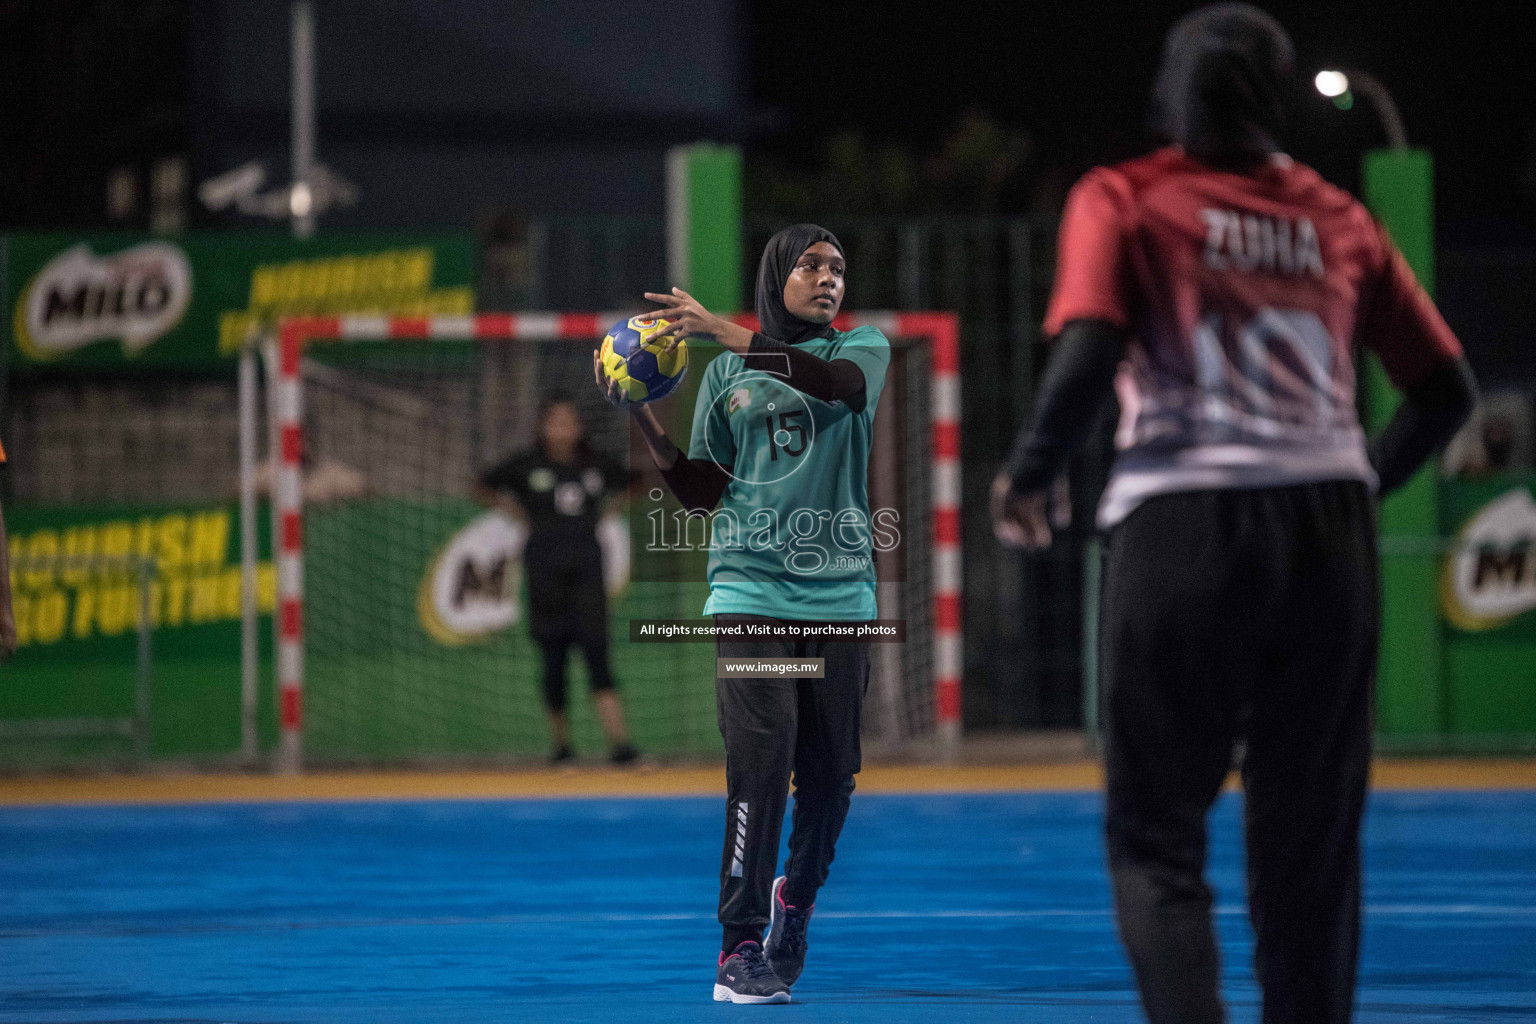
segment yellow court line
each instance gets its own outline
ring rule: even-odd
[[[243,774],[191,774],[0,778],[0,804],[194,803],[215,802],[371,800],[388,799],[469,799],[710,795],[724,792],[724,767],[675,767],[646,771],[587,769],[564,771],[319,772],[295,776]],[[1059,790],[1093,790],[1102,785],[1097,765],[1084,762],[1058,765],[1000,766],[869,767],[859,777],[860,792]]]
[[[1515,790],[1536,789],[1536,758],[1472,758],[1464,759],[1442,758],[1382,758],[1373,763],[1372,788],[1404,790],[1427,789],[1474,790],[1478,789]]]
[[[250,774],[160,774],[77,777],[0,777],[0,805],[109,804],[386,800],[391,799],[471,799],[707,795],[724,793],[722,767],[677,767],[645,771],[590,769],[570,771],[319,772],[292,777]],[[1102,787],[1102,770],[1094,761],[1041,764],[945,766],[918,765],[870,766],[859,777],[859,792],[941,792],[1092,791]],[[1382,759],[1373,768],[1373,787],[1380,789],[1536,789],[1536,760],[1502,759]]]

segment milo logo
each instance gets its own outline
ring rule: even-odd
[[[445,645],[456,646],[490,638],[516,622],[521,615],[518,604],[519,560],[526,538],[526,528],[498,511],[484,513],[452,536],[428,567],[418,589],[417,604],[421,626],[432,638]]]
[[[167,242],[146,242],[109,256],[97,257],[86,244],[77,245],[56,256],[38,272],[23,293],[15,311],[15,333],[22,350],[36,360],[59,358],[100,340],[119,340],[126,355],[136,355],[176,326],[186,311],[192,295],[192,269],[182,249]]]
[[[1495,629],[1536,606],[1536,505],[1529,491],[1518,487],[1483,507],[1462,529],[1455,553],[1446,561],[1441,578],[1442,605],[1448,620],[1463,630]]]

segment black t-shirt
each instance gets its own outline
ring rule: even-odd
[[[560,549],[576,545],[596,547],[595,527],[601,513],[603,495],[627,487],[627,474],[616,462],[601,455],[579,456],[571,463],[553,462],[536,448],[513,456],[487,470],[480,480],[489,489],[514,496],[527,514],[530,534],[527,543],[527,554],[557,556]]]

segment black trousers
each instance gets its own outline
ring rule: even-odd
[[[566,663],[570,646],[581,648],[588,667],[591,692],[615,689],[609,654],[607,603],[600,550],[594,542],[589,550],[582,548],[560,552],[556,557],[530,557],[527,562],[530,634],[541,650],[543,661],[543,688],[546,707],[552,712],[563,712],[567,703]]]
[[[749,939],[759,939],[769,920],[771,894],[789,788],[793,776],[795,799],[788,860],[785,867],[787,902],[807,906],[827,878],[861,765],[860,716],[871,667],[868,643],[739,639],[716,641],[719,658],[824,658],[825,679],[716,678],[717,711],[726,753],[727,797],[719,914],[725,950]],[[716,622],[778,621],[757,616],[719,615]]]
[[[1361,483],[1331,482],[1279,488],[1185,493],[1149,499],[1112,532],[1106,578],[1102,647],[1106,694],[1107,846],[1119,925],[1151,1024],[1204,1024],[1223,1020],[1209,886],[1205,884],[1206,818],[1242,740],[1248,892],[1265,1024],[1345,1022],[1352,1014],[1359,926],[1360,879],[1359,828],[1368,777],[1378,623],[1377,564],[1372,500]]]

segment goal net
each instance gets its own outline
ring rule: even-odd
[[[475,483],[487,467],[533,446],[541,402],[557,394],[576,402],[593,448],[631,473],[630,502],[599,525],[608,587],[612,665],[632,738],[641,751],[661,757],[706,757],[717,753],[713,642],[635,642],[631,622],[700,619],[707,594],[705,523],[690,524],[694,545],[655,545],[655,515],[686,522],[662,482],[627,416],[608,407],[593,384],[591,353],[618,315],[523,315],[423,320],[328,318],[289,322],[271,354],[275,453],[273,524],[279,565],[278,665],[285,759],[295,767],[301,742],[306,761],[333,763],[488,761],[542,756],[550,747],[541,689],[542,657],[529,634],[520,524],[476,502]],[[929,740],[958,719],[958,441],[952,383],[953,317],[904,314],[875,318],[893,342],[892,362],[876,418],[870,473],[870,506],[895,510],[901,543],[877,556],[879,617],[905,623],[905,643],[876,643],[865,717],[866,740],[875,751]],[[568,659],[570,725],[577,752],[594,757],[607,749],[587,693],[586,665],[574,645]],[[695,387],[716,348],[692,345],[689,381],[659,409],[672,437],[687,445]]]

